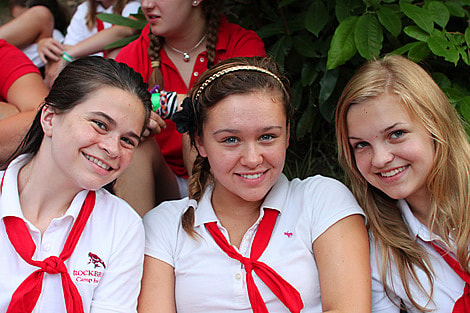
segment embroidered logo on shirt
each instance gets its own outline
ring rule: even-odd
[[[92,253],[93,252],[89,252],[88,257],[89,255],[89,260],[88,264],[92,263],[94,265],[94,269],[95,268],[102,266],[104,268],[106,268],[104,261],[98,256],[97,255]]]
[[[285,235],[289,238],[290,238],[294,235],[292,234],[294,233],[287,231],[283,233],[285,234],[283,235]]]

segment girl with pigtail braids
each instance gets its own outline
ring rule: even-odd
[[[255,32],[244,29],[238,25],[230,23],[223,14],[223,0],[141,0],[141,6],[148,23],[139,38],[122,49],[115,60],[127,64],[140,73],[153,93],[155,113],[151,117],[151,122],[145,138],[137,150],[136,157],[129,170],[116,183],[116,193],[128,202],[142,215],[164,200],[177,199],[187,195],[187,179],[195,157],[184,137],[176,131],[175,125],[169,117],[178,109],[178,105],[199,76],[214,65],[227,58],[239,57],[265,56],[264,44]]]
[[[200,313],[335,312],[362,313],[371,311],[370,270],[367,233],[361,209],[348,189],[336,180],[319,176],[289,181],[282,173],[289,141],[292,106],[288,83],[271,58],[242,58],[223,60],[207,71],[198,79],[173,119],[179,132],[188,133],[192,145],[198,153],[189,182],[189,198],[164,202],[144,216],[146,243],[143,280],[138,309],[139,313],[155,312],[155,308],[164,313]]]

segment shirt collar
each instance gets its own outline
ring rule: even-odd
[[[0,220],[7,216],[15,216],[24,220],[25,219],[21,209],[18,190],[18,173],[23,166],[28,163],[31,158],[30,153],[21,155],[11,162],[4,173],[2,194],[0,196]],[[88,193],[88,190],[83,190],[76,194],[70,206],[65,213],[64,216],[71,216],[75,221],[80,211],[83,203]]]
[[[267,195],[261,206],[261,213],[260,217],[262,217],[264,208],[269,208],[277,210],[282,214],[284,203],[288,193],[289,181],[282,173]],[[213,189],[213,185],[209,185],[205,191],[199,202],[200,203],[192,202],[188,203],[188,207],[193,206],[195,210],[195,222],[194,226],[197,227],[209,222],[219,221],[213,209],[211,201]]]
[[[429,231],[429,229],[424,225],[415,217],[408,204],[404,199],[400,199],[397,204],[400,210],[401,210],[402,216],[405,222],[408,226],[410,232],[414,238],[419,238],[424,241],[428,242],[436,240],[440,240],[439,236]]]

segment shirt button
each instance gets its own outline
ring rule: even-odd
[[[196,77],[200,74],[198,72],[194,72],[194,76]]]
[[[202,56],[200,59],[200,62],[204,62],[205,60],[204,56],[203,58]]]
[[[240,273],[237,273],[235,276],[236,280],[240,280],[242,277]]]

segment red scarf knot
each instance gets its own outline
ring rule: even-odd
[[[49,274],[53,274],[66,273],[67,269],[62,259],[61,259],[56,256],[50,256],[43,261],[44,264],[41,267],[45,272]]]
[[[246,272],[248,273],[252,271],[256,264],[255,263],[257,262],[255,262],[249,258],[243,257],[242,262],[242,263],[244,266]]]

